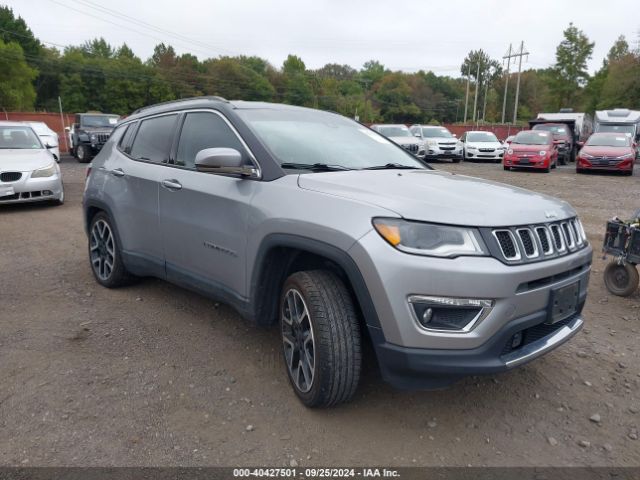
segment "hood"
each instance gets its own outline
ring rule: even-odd
[[[481,148],[492,148],[497,149],[503,146],[502,145],[501,143],[496,141],[497,142],[466,142],[466,146],[468,147]]]
[[[300,188],[324,193],[371,204],[390,210],[407,219],[445,224],[484,227],[498,227],[540,223],[567,218],[577,215],[569,204],[555,198],[512,186],[466,176],[430,170],[382,170],[378,171],[354,171],[301,174],[298,181]]]
[[[54,159],[49,151],[45,149],[0,149],[0,171],[12,171],[29,172],[41,168],[46,167],[52,163]]]
[[[388,137],[390,140],[400,145],[407,145],[418,144],[418,146],[421,142],[420,140],[414,137],[409,137],[403,136],[401,137]]]
[[[629,147],[620,147],[598,146],[584,146],[580,151],[580,153],[585,153],[594,156],[599,157],[603,156],[612,157],[617,157],[633,153],[633,150]]]
[[[551,145],[537,145],[533,144],[529,145],[525,144],[518,144],[510,143],[509,148],[515,152],[538,152],[542,150],[549,150]]]

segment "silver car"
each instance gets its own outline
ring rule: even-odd
[[[22,123],[0,121],[0,204],[48,201],[58,204],[62,204],[64,200],[64,191],[60,169],[48,146],[42,143],[40,138],[31,127]]]
[[[409,129],[413,135],[423,141],[425,148],[425,160],[450,160],[454,163],[460,162],[463,157],[463,145],[446,127],[436,126],[430,126],[414,125]]]
[[[384,136],[338,114],[284,105],[230,101],[212,97],[166,103],[136,111],[119,125],[90,166],[83,202],[90,266],[98,283],[114,288],[145,276],[155,276],[232,305],[243,317],[261,326],[279,325],[282,352],[291,387],[306,406],[331,406],[352,398],[359,381],[364,343],[372,344],[384,379],[399,388],[438,389],[468,375],[500,372],[522,365],[556,348],[580,331],[593,252],[574,209],[564,201],[507,185],[433,170]]]
[[[407,126],[402,124],[373,124],[370,128],[376,131],[404,148],[417,157],[423,159],[425,156],[425,144],[421,141],[413,136]]]

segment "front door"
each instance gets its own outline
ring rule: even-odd
[[[224,147],[237,149],[250,162],[248,153],[238,136],[221,114],[211,111],[196,111],[185,114],[172,168],[167,168],[166,176],[160,182],[159,200],[160,224],[164,247],[167,275],[169,280],[188,285],[223,298],[243,301],[247,296],[245,280],[245,255],[250,204],[256,185],[255,181],[228,175],[217,175],[196,171],[194,163],[198,151],[208,148]]]

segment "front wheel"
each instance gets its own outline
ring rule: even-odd
[[[506,171],[510,171],[511,169],[511,167],[505,166],[503,166],[503,169]]]
[[[620,264],[616,261],[612,261],[606,266],[604,273],[604,279],[605,285],[610,292],[615,295],[625,297],[629,296],[635,292],[638,287],[640,279],[638,272],[635,266],[627,263],[623,264]]]
[[[321,270],[295,272],[286,281],[282,291],[280,303],[280,321],[284,358],[290,383],[297,396],[307,407],[329,407],[349,400],[355,393],[359,380],[361,365],[361,335],[358,321],[350,294],[341,279],[332,272]]]
[[[86,163],[90,162],[91,158],[91,153],[89,147],[83,144],[76,146],[76,157],[79,163]]]
[[[454,163],[459,163],[461,162],[461,158],[453,158],[452,161]]]

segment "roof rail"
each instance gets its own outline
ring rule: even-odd
[[[222,97],[218,96],[198,96],[196,97],[190,97],[167,101],[148,106],[142,107],[135,110],[131,115],[134,115],[143,111],[160,106],[165,105],[173,104],[174,103],[190,101],[203,99],[208,100],[214,100],[229,103],[229,101]]]

